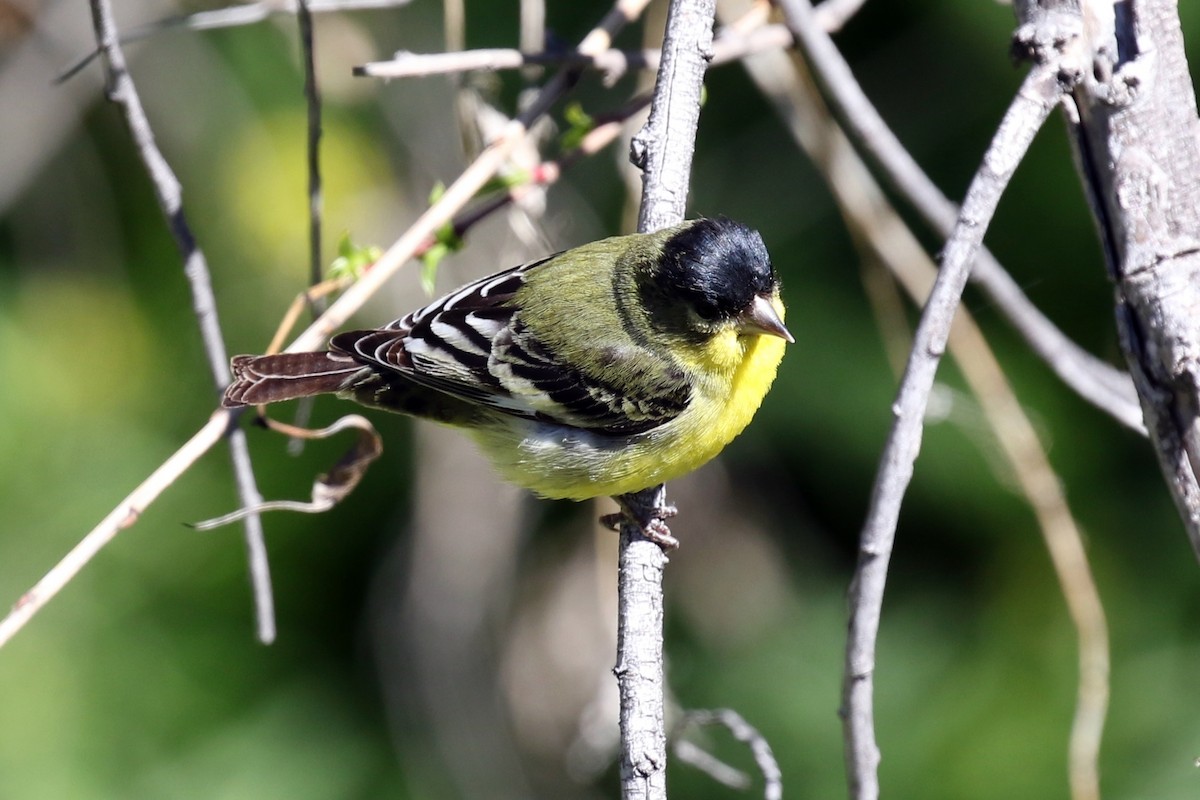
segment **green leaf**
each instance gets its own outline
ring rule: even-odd
[[[497,174],[483,185],[476,195],[484,195],[501,191],[507,192],[515,187],[529,183],[533,176],[528,170],[516,169],[506,172]]]
[[[439,201],[445,192],[446,188],[444,183],[440,181],[436,181],[431,188],[429,196],[429,204],[432,205]]]
[[[343,233],[338,242],[338,255],[332,262],[328,271],[330,278],[339,278],[347,275],[357,279],[365,269],[379,259],[383,252],[380,247],[373,245],[358,245],[353,242],[348,231]]]
[[[429,296],[434,293],[437,269],[441,261],[448,253],[460,250],[464,245],[464,240],[457,234],[452,223],[446,223],[435,233],[435,241],[421,256],[422,265],[420,279],[422,287]]]
[[[586,113],[577,101],[568,105],[564,111],[564,119],[569,127],[562,135],[560,140],[562,149],[566,151],[579,147],[584,137],[594,129],[595,121],[590,115]]]

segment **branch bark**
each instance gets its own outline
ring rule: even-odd
[[[216,389],[222,389],[230,380],[228,357],[220,327],[207,261],[196,241],[184,214],[181,185],[157,145],[120,46],[110,0],[92,0],[91,6],[96,38],[105,69],[107,93],[110,100],[120,108],[139,155],[151,180],[163,214],[183,261],[184,272],[191,291],[194,311]],[[255,605],[258,637],[265,645],[275,641],[276,630],[269,564],[261,521],[257,514],[251,514],[244,520],[244,537]],[[257,487],[244,432],[234,428],[228,435],[236,484],[243,507],[254,507],[263,501]]]
[[[958,209],[938,188],[892,132],[855,79],[849,66],[828,34],[822,30],[807,0],[777,0],[802,52],[825,87],[829,101],[846,121],[847,130],[880,168],[884,177],[914,208],[938,234],[949,238],[958,218]],[[970,277],[991,299],[1033,350],[1069,388],[1131,429],[1145,433],[1135,391],[1128,376],[1081,349],[1040,312],[987,248],[980,249]]]
[[[941,267],[915,333],[909,360],[893,407],[894,421],[881,459],[861,537],[858,562],[850,591],[851,618],[846,652],[842,711],[845,727],[847,770],[851,796],[857,800],[877,800],[879,792],[877,768],[880,756],[874,733],[873,684],[876,644],[882,608],[883,595],[899,514],[920,446],[924,415],[932,385],[969,272],[1002,193],[1032,140],[1062,95],[1057,66],[1038,65],[1027,77],[999,127],[968,190],[954,233],[944,247]]]
[[[1018,45],[1037,51],[1046,48],[1071,49],[1087,67],[1066,108],[1079,170],[1095,217],[1115,293],[1117,325],[1155,451],[1196,555],[1200,557],[1200,331],[1200,128],[1176,4],[1173,0],[1131,0],[1121,3],[1084,0],[1080,2],[1018,3]]]
[[[616,673],[620,695],[621,767],[622,797],[632,800],[666,799],[666,734],[664,716],[663,613],[662,580],[668,557],[659,545],[644,538],[639,526],[629,513],[621,524],[618,587],[618,647]],[[668,13],[661,59],[648,121],[631,143],[631,160],[643,171],[643,191],[639,217],[639,232],[655,231],[683,221],[685,211],[704,74],[712,54],[715,0],[673,0]],[[626,501],[644,504],[656,517],[665,515],[665,487],[661,486],[627,497]]]

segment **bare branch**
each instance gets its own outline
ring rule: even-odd
[[[712,53],[712,22],[715,11],[715,0],[676,1],[670,6],[661,62],[648,121],[631,142],[631,160],[643,172],[643,195],[639,219],[639,231],[656,231],[684,220],[691,165],[700,110],[700,96],[704,73]]]
[[[952,326],[949,347],[988,420],[1020,486],[1036,516],[1079,638],[1079,688],[1069,747],[1072,796],[1076,800],[1093,800],[1098,796],[1099,750],[1108,700],[1109,645],[1104,610],[1087,561],[1082,536],[1070,512],[1061,486],[1033,429],[982,334],[967,311],[961,308]],[[917,303],[927,298],[936,268],[919,242],[897,214],[821,100],[802,62],[779,53],[764,53],[745,60],[751,76],[776,107],[797,140],[824,175],[856,241],[861,243],[872,261],[886,265]]]
[[[47,603],[107,544],[122,530],[132,526],[148,506],[224,436],[230,428],[232,416],[228,411],[220,410],[213,414],[208,423],[119,504],[58,563],[18,600],[9,614],[0,623],[0,648],[6,643]]]
[[[666,737],[664,717],[663,578],[668,558],[660,545],[644,537],[637,522],[631,518],[621,523],[618,583],[618,616],[617,661],[613,671],[617,680],[620,699],[619,723],[621,738],[620,776],[624,800],[666,800]],[[643,500],[647,518],[665,505],[665,487],[660,485]],[[631,497],[642,500],[645,492]]]
[[[807,0],[778,0],[799,45],[829,93],[829,100],[845,117],[849,131],[878,164],[893,187],[911,202],[926,221],[943,236],[949,236],[959,211],[937,188],[894,135],[860,87],[834,43],[813,21],[813,12]],[[972,279],[992,299],[1031,348],[1073,391],[1129,428],[1144,433],[1142,415],[1129,377],[1078,347],[1033,305],[992,255],[983,248],[973,264]]]
[[[157,146],[118,41],[110,0],[92,0],[91,5],[96,37],[105,66],[108,97],[121,109],[140,157],[155,188],[156,196],[182,258],[205,351],[217,391],[229,383],[228,357],[220,327],[206,259],[197,244],[186,219],[182,204],[182,190],[179,182]],[[265,644],[275,640],[275,625],[269,567],[261,522],[256,514],[245,518],[245,539],[256,610],[258,637]],[[233,465],[242,506],[250,507],[262,502],[255,480],[244,432],[232,431],[229,438]]]
[[[1056,68],[1038,64],[1023,83],[999,127],[968,190],[956,229],[944,248],[941,268],[921,317],[911,354],[892,410],[895,417],[882,456],[860,542],[859,558],[850,592],[851,618],[846,657],[843,697],[848,777],[853,799],[874,800],[879,794],[877,767],[880,756],[874,733],[873,698],[874,656],[887,573],[899,512],[919,449],[928,396],[970,268],[1003,191],[1034,136],[1062,95]]]
[[[660,52],[655,50],[628,51],[611,49],[589,56],[576,51],[525,52],[515,49],[496,48],[426,54],[399,51],[390,61],[373,62],[354,68],[354,75],[389,79],[419,77],[466,71],[499,71],[533,65],[557,64],[595,69],[605,74],[607,82],[614,81],[630,69],[658,70]],[[792,46],[793,34],[784,24],[758,26],[744,33],[726,28],[714,39],[711,67],[738,60],[750,53]]]
[[[1200,309],[1200,124],[1180,26],[1178,4],[1172,0],[1135,0],[1117,5],[1089,0],[1079,3],[1018,4],[1018,46],[1034,54],[1068,52],[1081,63],[1082,80],[1066,106],[1080,173],[1091,205],[1117,297],[1117,319],[1123,352],[1132,372],[1156,454],[1196,554],[1200,557],[1200,342],[1196,324]]]
[[[643,536],[645,520],[662,520],[672,512],[666,502],[664,485],[620,498],[626,513],[620,527],[617,678],[620,696],[621,764],[622,797],[639,800],[665,800],[666,741],[664,707],[662,578],[668,558],[661,547]],[[711,52],[715,0],[672,0],[668,13],[661,58],[648,121],[631,143],[631,160],[643,171],[643,191],[639,217],[639,232],[655,231],[683,221],[700,107],[703,78]]]
[[[769,742],[755,727],[751,725],[738,713],[731,709],[689,711],[685,714],[681,727],[692,725],[701,726],[721,726],[730,732],[737,741],[748,746],[764,780],[764,800],[781,800],[783,795],[782,773]]]
[[[310,287],[319,284],[323,277],[322,240],[322,210],[323,204],[320,162],[320,140],[322,133],[321,112],[321,100],[316,77],[312,17],[309,0],[297,0],[297,12],[305,76],[304,89],[307,111],[307,157],[309,208],[310,270],[309,281]]]
[[[174,16],[126,31],[120,35],[118,41],[123,45],[153,36],[160,33],[176,30],[202,31],[244,26],[258,23],[276,15],[297,13],[300,0],[263,0],[181,16]],[[392,8],[409,4],[410,0],[314,0],[307,5],[310,13],[325,13]],[[60,83],[70,79],[101,54],[98,48],[82,57],[57,76],[55,82]]]
[[[742,791],[749,789],[751,785],[751,779],[748,774],[727,764],[691,741],[684,739],[676,739],[672,745],[672,754],[682,763],[687,764],[709,776],[713,780],[725,786]]]

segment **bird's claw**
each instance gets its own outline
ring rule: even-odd
[[[671,533],[666,520],[678,515],[678,509],[673,505],[665,505],[652,509],[649,516],[645,520],[639,519],[632,509],[621,503],[622,511],[600,516],[600,523],[611,530],[619,532],[621,523],[627,520],[637,525],[643,537],[666,550],[673,550],[679,547],[679,541]]]
[[[680,543],[671,533],[663,517],[673,516],[673,514],[665,514],[661,516],[653,516],[642,528],[642,534],[649,540],[657,544],[664,550],[673,550],[678,548]]]

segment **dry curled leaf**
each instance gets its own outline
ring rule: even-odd
[[[314,430],[290,425],[264,417],[260,418],[266,427],[289,436],[306,440],[324,439],[350,428],[357,428],[359,433],[354,444],[333,466],[329,471],[318,476],[313,485],[312,500],[308,502],[288,500],[270,501],[239,509],[228,514],[190,525],[197,530],[210,530],[242,519],[251,514],[281,510],[305,513],[321,513],[329,510],[352,492],[365,474],[368,467],[382,452],[381,438],[370,422],[360,415],[346,415],[328,427]]]

